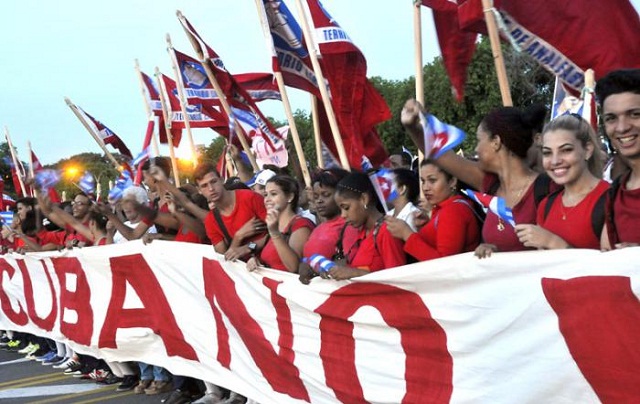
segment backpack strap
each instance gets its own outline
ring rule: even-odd
[[[231,245],[232,239],[222,219],[220,212],[218,208],[214,208],[212,212],[213,212],[214,217],[220,229],[223,234],[224,240],[226,244],[227,248]]]
[[[341,230],[340,229],[339,237],[336,243],[335,253],[334,254],[332,258],[333,261],[340,260],[344,260],[345,257],[344,252],[343,240],[346,229],[349,224],[345,223]]]
[[[376,252],[379,252],[377,244],[377,237],[385,218],[383,214],[376,222],[375,226],[373,230],[374,246]]]
[[[534,199],[536,208],[542,200],[548,195],[550,190],[551,178],[545,173],[538,175],[534,181]]]
[[[591,223],[594,234],[599,241],[600,239],[605,221],[605,211],[608,199],[609,199],[609,192],[604,192],[598,199],[596,203],[593,208],[591,216]]]
[[[616,248],[614,246],[620,242],[615,224],[614,217],[614,205],[616,196],[621,185],[623,178],[627,176],[625,174],[614,179],[607,193],[608,197],[606,203],[604,215],[605,215],[605,222],[607,226],[607,236],[612,248]]]
[[[545,204],[543,214],[543,219],[547,220],[546,219],[549,213],[554,202],[555,201],[562,191],[562,189],[560,189],[548,195],[548,198]]]

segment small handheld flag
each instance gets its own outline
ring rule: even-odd
[[[2,224],[11,227],[11,226],[13,222],[13,217],[14,213],[11,211],[0,211],[0,220]]]
[[[41,169],[35,173],[35,181],[39,188],[44,192],[48,192],[52,188],[59,182],[61,178],[60,174],[57,170],[47,169]]]
[[[375,171],[369,159],[365,156],[363,156],[361,165],[363,172],[367,173],[386,214],[389,210],[386,204],[393,201],[399,196],[395,182],[394,174],[391,170],[384,168]]]
[[[505,199],[500,197],[490,195],[482,193],[476,192],[470,189],[464,189],[462,192],[484,208],[489,210],[498,216],[499,218],[508,223],[513,227],[515,227],[515,222],[511,208],[507,207]]]
[[[82,177],[80,179],[78,186],[84,193],[89,194],[94,194],[95,192],[96,184],[95,179],[91,173],[87,171],[86,171]]]
[[[109,192],[108,197],[110,201],[115,202],[121,199],[124,190],[132,186],[133,182],[130,171],[128,170],[123,170],[120,175],[113,187]]]
[[[336,263],[319,254],[315,254],[308,258],[304,258],[303,261],[309,264],[312,268],[312,269],[318,273],[328,273],[330,269],[336,266]]]
[[[443,123],[434,116],[430,114],[421,114],[420,119],[422,126],[424,135],[425,157],[436,159],[446,152],[462,144],[466,136],[465,132],[454,126]]]

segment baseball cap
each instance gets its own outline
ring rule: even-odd
[[[276,175],[277,174],[273,171],[269,169],[265,169],[257,172],[246,184],[247,186],[252,187],[257,184],[260,185],[265,186],[267,181]]]

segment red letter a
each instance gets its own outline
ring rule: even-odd
[[[174,315],[162,289],[150,267],[140,254],[110,258],[110,264],[112,272],[112,294],[104,324],[100,335],[99,348],[117,348],[116,339],[116,332],[118,328],[131,328],[136,327],[149,328],[163,340],[168,356],[181,356],[186,359],[197,361],[198,357],[192,346],[187,343],[182,332],[176,322]],[[144,307],[140,309],[127,309],[123,307],[125,298],[127,281],[138,295]]]

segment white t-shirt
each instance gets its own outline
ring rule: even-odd
[[[113,237],[113,242],[114,244],[123,243],[129,241],[118,231],[117,230]],[[123,223],[129,227],[133,229],[135,229],[141,221],[140,221],[136,223],[132,223],[129,221],[127,221]],[[153,234],[157,233],[157,230],[154,224],[147,230],[146,234],[147,233]]]
[[[420,211],[420,209],[416,207],[413,203],[409,202],[403,208],[396,217],[401,220],[405,221],[414,232],[416,232],[417,228],[414,222],[414,217],[413,212]],[[394,216],[395,209],[393,209],[388,212],[388,216]]]

